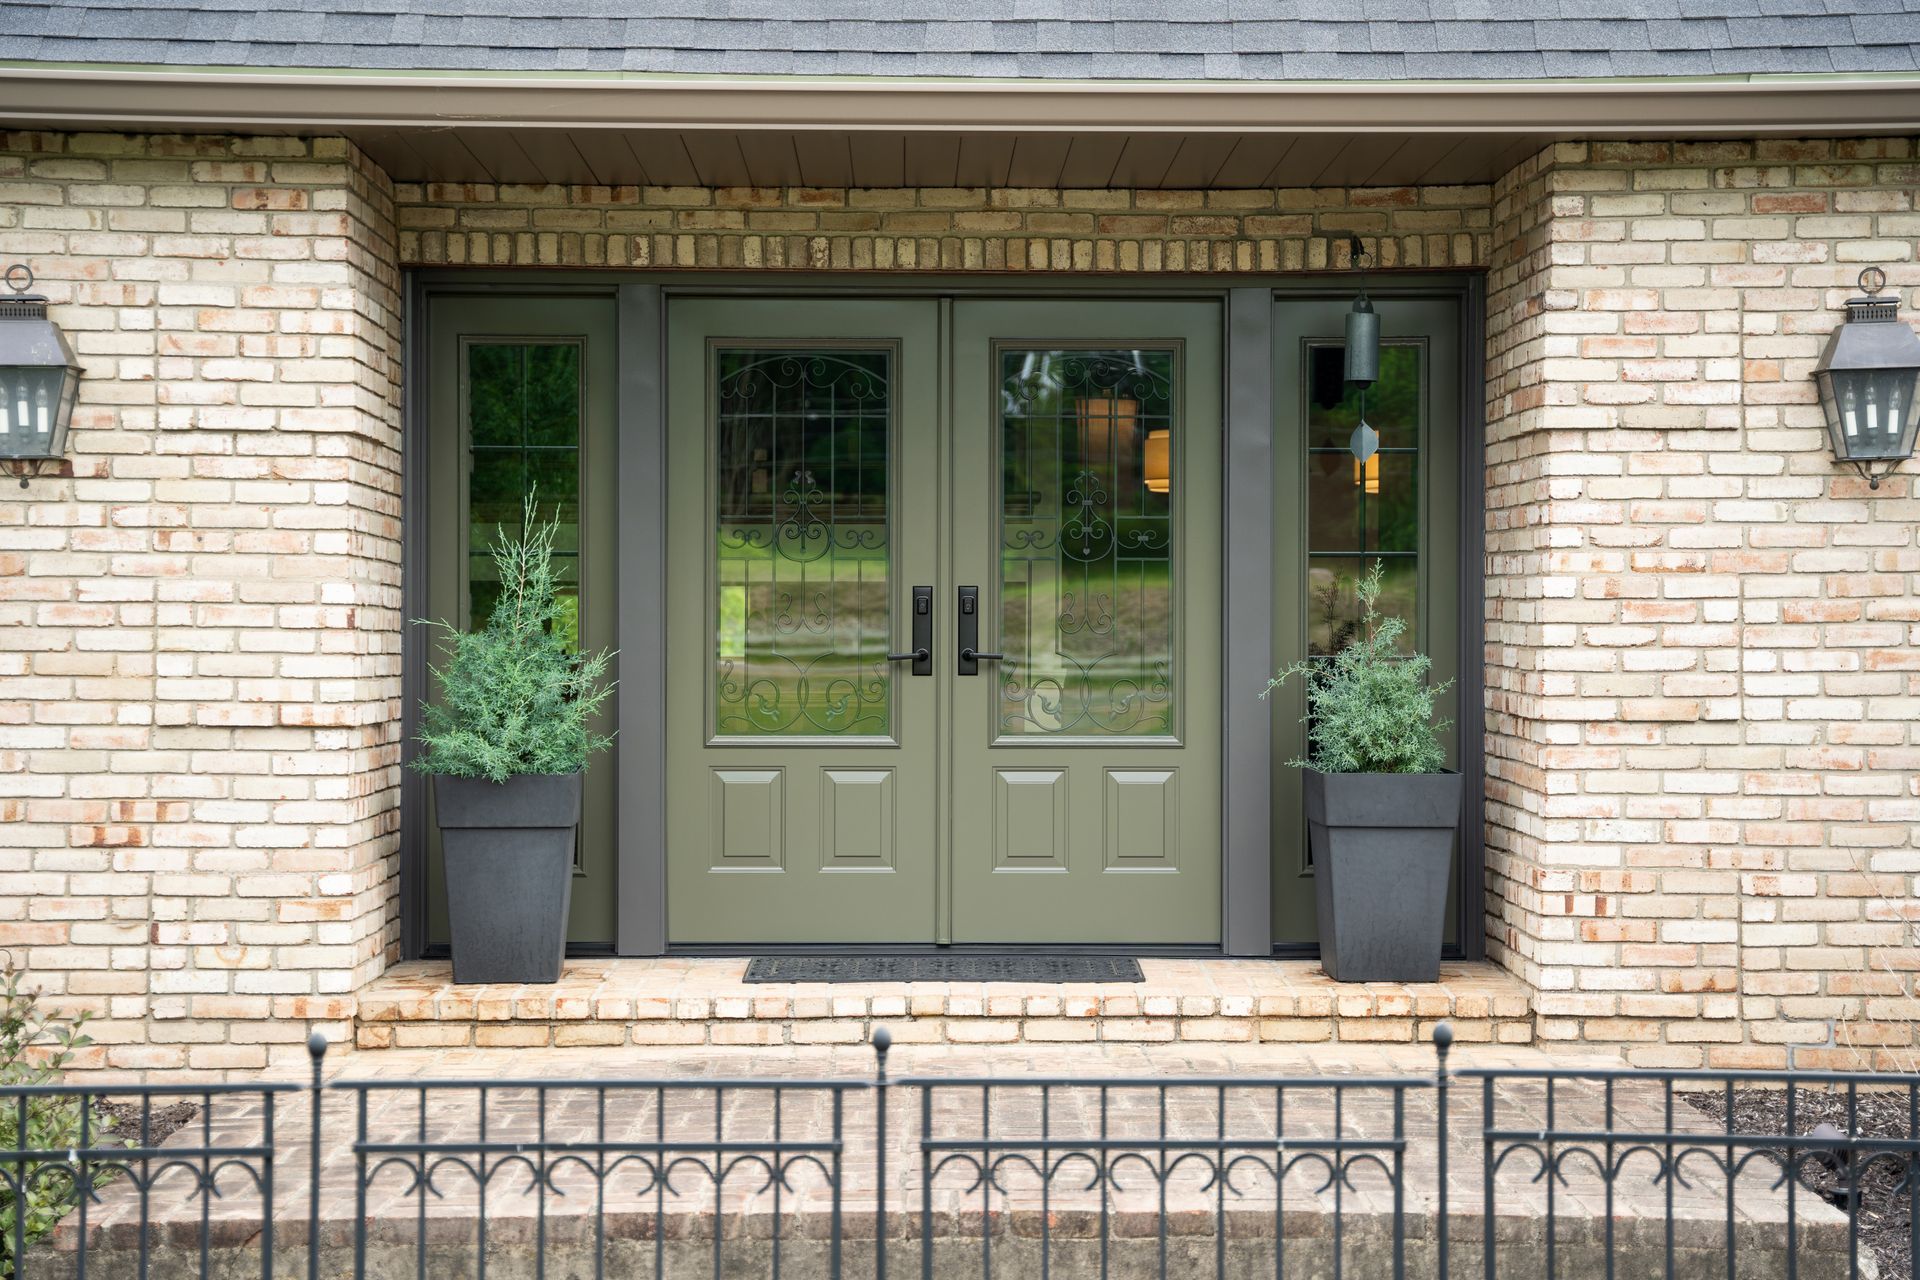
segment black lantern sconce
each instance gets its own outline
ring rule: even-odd
[[[70,345],[58,327],[47,317],[47,298],[30,292],[34,274],[23,263],[7,267],[3,277],[12,294],[0,297],[0,458],[26,489],[30,466],[35,474],[42,461],[63,459],[72,414],[77,398],[81,369]]]
[[[1365,393],[1378,378],[1380,355],[1380,320],[1367,296],[1363,260],[1370,259],[1357,235],[1349,234],[1349,254],[1351,267],[1360,274],[1360,289],[1345,322],[1344,381],[1360,387],[1359,421],[1350,438],[1350,448],[1355,460],[1355,483],[1369,493],[1379,493],[1379,434],[1365,421]]]
[[[1869,267],[1858,276],[1863,295],[1846,301],[1847,317],[1833,332],[1813,371],[1836,460],[1852,464],[1874,489],[1881,478],[1914,454],[1920,409],[1916,383],[1920,381],[1920,337],[1898,319],[1898,295],[1880,296],[1887,278],[1881,268]]]

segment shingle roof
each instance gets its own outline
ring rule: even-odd
[[[1920,39],[1920,0],[328,0],[0,0],[0,61],[385,70],[566,71],[1089,79],[1210,79],[1235,81],[1573,78],[1914,71]]]

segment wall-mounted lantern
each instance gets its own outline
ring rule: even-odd
[[[0,297],[0,461],[28,487],[29,465],[36,473],[42,461],[63,459],[73,409],[77,398],[81,370],[72,348],[58,327],[47,317],[47,298],[30,292],[34,275],[23,263],[7,267],[3,277],[12,294]]]
[[[1882,269],[1870,266],[1858,276],[1863,295],[1846,301],[1847,317],[1833,332],[1813,371],[1836,460],[1852,464],[1873,488],[1902,461],[1913,456],[1920,419],[1920,337],[1898,319],[1898,295],[1880,297],[1886,278]]]
[[[1346,319],[1344,357],[1344,380],[1360,387],[1359,421],[1350,438],[1350,448],[1355,460],[1355,484],[1370,494],[1379,492],[1378,432],[1365,421],[1365,393],[1378,378],[1380,354],[1380,321],[1367,296],[1363,261],[1369,257],[1357,235],[1349,235],[1349,263],[1360,276],[1359,293]]]

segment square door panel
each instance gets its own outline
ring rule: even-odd
[[[1180,834],[1179,770],[1171,769],[1107,769],[1104,776],[1105,812],[1104,868],[1116,872],[1175,872],[1179,870]]]
[[[786,821],[783,769],[724,768],[711,770],[712,829],[716,843],[715,871],[783,871]]]
[[[895,851],[895,790],[893,769],[822,768],[821,774],[822,871],[893,871]]]
[[[998,769],[994,776],[994,870],[999,871],[1067,872],[1068,868],[1068,776],[1065,770],[1025,769]]]

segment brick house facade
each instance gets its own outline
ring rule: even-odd
[[[419,369],[408,368],[408,277],[485,268],[629,281],[699,272],[750,280],[1190,282],[1196,290],[1317,280],[1345,289],[1356,235],[1380,279],[1483,279],[1482,348],[1466,357],[1484,387],[1484,494],[1481,652],[1467,655],[1484,695],[1484,839],[1463,854],[1482,868],[1484,957],[1526,987],[1537,1038],[1613,1045],[1642,1066],[1910,1066],[1920,1054],[1920,507],[1911,463],[1873,489],[1831,457],[1810,371],[1863,266],[1883,266],[1906,319],[1920,281],[1920,128],[1867,134],[1822,105],[1862,88],[1839,83],[1792,101],[1810,128],[1639,129],[1630,141],[1538,139],[1449,182],[1259,180],[1170,187],[1158,181],[962,186],[648,183],[482,181],[399,170],[359,128],[141,125],[129,106],[109,125],[27,126],[25,108],[1,112],[0,262],[28,262],[86,368],[66,465],[0,497],[0,948],[61,1006],[93,1014],[86,1068],[223,1074],[290,1066],[311,1029],[351,1042],[361,992],[402,960],[406,440]],[[1890,96],[1867,114],[1901,120],[1911,101]],[[524,141],[527,156],[562,132],[551,120]]]

